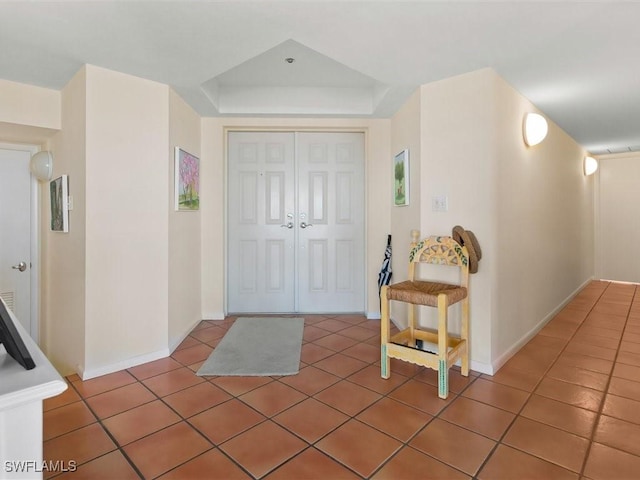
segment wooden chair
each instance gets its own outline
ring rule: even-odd
[[[381,376],[388,379],[390,375],[390,359],[394,358],[430,368],[438,371],[438,390],[440,398],[448,398],[448,370],[460,358],[462,375],[469,376],[469,352],[468,343],[469,321],[469,254],[467,248],[448,236],[432,236],[418,242],[419,232],[414,229],[409,259],[409,279],[403,282],[381,287]],[[460,284],[450,284],[433,281],[416,280],[416,265],[421,262],[446,266],[452,266],[460,269]],[[393,336],[390,335],[389,304],[391,300],[408,303],[408,327]],[[416,325],[418,305],[434,307],[438,309],[438,330],[420,328]],[[461,332],[458,337],[448,333],[448,307],[461,301]],[[416,348],[416,339],[436,344],[439,348],[436,354]]]

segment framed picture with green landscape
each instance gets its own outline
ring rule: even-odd
[[[394,157],[394,206],[405,206],[409,205],[410,192],[409,191],[409,150],[405,149]]]
[[[175,147],[175,211],[195,211],[199,210],[199,158],[183,150],[179,147]]]
[[[54,232],[69,232],[68,201],[68,175],[62,175],[59,177],[50,181],[50,202],[51,216],[50,229]]]

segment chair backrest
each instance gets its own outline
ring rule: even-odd
[[[449,236],[431,236],[419,241],[419,231],[412,231],[413,243],[412,241],[409,257],[409,280],[415,280],[415,265],[418,263],[426,263],[440,265],[459,267],[461,270],[461,278],[460,285],[468,287],[469,269],[469,256],[467,248],[461,245]]]

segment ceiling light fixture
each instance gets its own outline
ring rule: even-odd
[[[548,125],[546,120],[542,115],[535,113],[528,113],[524,115],[523,126],[523,135],[526,146],[533,146],[542,142],[546,137],[548,130]]]
[[[598,161],[594,158],[589,156],[585,156],[584,158],[583,165],[583,171],[585,176],[587,176],[591,175],[597,171],[598,167]]]
[[[30,160],[30,170],[37,179],[41,181],[47,181],[52,178],[53,170],[53,157],[50,151],[40,151],[33,155]]]
[[[289,58],[285,58],[285,62],[288,62],[286,63],[291,64],[295,62],[295,59],[291,57],[287,57]]]

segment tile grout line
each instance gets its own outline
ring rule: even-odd
[[[368,425],[355,417],[365,410],[386,397],[386,396],[379,392],[372,390],[367,387],[348,380],[348,377],[362,371],[372,365],[374,363],[369,363],[361,368],[345,376],[339,376],[332,372],[327,371],[319,367],[315,367],[314,364],[321,361],[334,356],[339,353],[343,352],[344,350],[339,351],[335,351],[330,355],[318,360],[312,364],[307,365],[320,370],[331,375],[336,376],[340,380],[325,387],[311,395],[301,391],[292,386],[280,381],[282,377],[275,380],[294,389],[307,396],[306,399],[288,407],[284,410],[277,413],[274,417],[281,414],[307,400],[310,399],[314,400],[322,404],[347,416],[346,420],[323,434],[323,435],[312,442],[308,441],[286,427],[274,421],[278,425],[285,429],[285,430],[308,444],[301,452],[313,448],[323,454],[330,458],[359,477],[361,478],[365,478],[349,466],[345,464],[340,460],[330,455],[317,447],[316,444],[318,443],[331,434],[350,421],[354,420],[375,429],[375,427]],[[381,398],[375,401],[353,415],[347,413],[340,410],[315,397],[320,393],[336,385],[343,381],[345,381],[374,393],[381,395]],[[356,340],[355,344],[347,348],[347,349],[360,344],[368,345],[366,342],[372,338],[375,334],[373,336],[364,340]],[[294,456],[281,464],[273,468],[269,473],[271,473],[286,464],[293,460]],[[395,439],[385,432],[381,432],[388,436]],[[331,333],[339,334],[336,331]],[[325,337],[319,337],[317,340]],[[406,381],[401,384],[402,386]],[[352,337],[344,337],[348,338]]]
[[[214,448],[216,448],[232,462],[245,472],[251,477],[257,478],[252,474],[244,467],[234,459],[228,455],[226,451],[219,447],[225,443],[226,443],[234,438],[238,437],[243,434],[259,425],[263,424],[269,421],[282,428],[290,434],[298,438],[302,441],[308,445],[305,448],[281,464],[277,465],[272,469],[264,474],[267,475],[271,473],[290,461],[298,455],[304,451],[310,448],[316,448],[315,445],[320,440],[336,430],[345,423],[355,417],[350,417],[342,423],[312,443],[310,443],[303,438],[298,436],[296,433],[290,430],[286,427],[273,420],[274,417],[288,410],[308,399],[313,398],[315,400],[324,404],[324,403],[310,395],[307,394],[283,382],[280,382],[282,376],[278,376],[278,378],[274,378],[274,377],[270,375],[271,381],[263,385],[261,385],[242,393],[238,395],[232,393],[227,391],[225,392],[231,395],[232,398],[220,404],[211,407],[203,411],[198,413],[199,414],[203,413],[208,410],[210,410],[220,405],[228,402],[234,399],[240,402],[253,410],[265,418],[256,424],[247,429],[240,432],[228,438],[223,442],[219,445],[215,443],[210,440],[194,425],[189,422],[188,419],[183,417],[177,411],[176,413],[194,429],[201,435],[205,437],[205,439],[214,445]],[[278,382],[288,387],[293,389],[306,396],[307,398],[293,404],[281,411],[271,416],[268,416],[251,405],[243,401],[240,397],[267,385],[273,382]],[[323,335],[322,337],[318,337],[318,339],[323,338],[329,335],[333,334],[337,334],[337,332],[332,332],[328,331],[327,335]],[[334,459],[341,465],[353,472],[349,467],[338,460]],[[332,351],[333,353],[325,358],[329,358],[342,351]],[[175,466],[172,470],[192,460],[190,459],[183,463]],[[346,380],[346,377],[336,377],[340,379],[336,383],[338,383],[343,380]],[[321,369],[323,371],[332,375],[336,375],[331,372],[326,371]],[[335,384],[333,384],[326,387],[321,391],[325,390]],[[361,341],[356,341],[355,345],[363,342]],[[215,385],[211,380],[206,380],[214,385]],[[335,408],[329,405],[326,405],[331,408]],[[217,384],[216,387],[221,389]],[[366,368],[365,365],[362,369]],[[344,338],[350,338],[349,336]],[[315,395],[320,392],[316,392]],[[324,360],[323,359],[317,361]],[[168,472],[162,473],[164,474]],[[322,452],[321,450],[318,451]]]
[[[491,440],[496,443],[486,456],[472,477],[477,478],[492,458],[500,445],[508,445],[502,442],[519,417],[525,418],[522,413],[532,399],[540,385],[548,376],[550,370],[558,363],[570,344],[585,326],[585,321],[599,303],[604,300],[605,293],[612,291],[610,281],[600,293],[594,303],[585,315],[580,323],[555,356],[538,381],[531,387],[531,391],[526,391],[519,388],[504,384],[500,385],[522,391],[527,394],[522,405],[517,412],[506,410],[481,400],[477,400],[463,395],[472,385],[476,384],[481,375],[475,376],[458,392],[454,394],[453,398],[434,415],[429,413],[410,404],[405,403],[390,396],[394,392],[412,380],[432,386],[433,384],[423,379],[418,380],[416,377],[425,369],[416,370],[410,375],[405,375],[404,381],[394,387],[390,391],[380,392],[349,378],[370,367],[379,368],[372,360],[362,360],[365,364],[360,368],[345,375],[339,375],[316,366],[317,363],[323,360],[340,354],[359,360],[358,356],[352,356],[344,354],[344,350],[362,345],[373,345],[370,341],[376,335],[363,339],[353,338],[339,333],[353,327],[361,326],[369,320],[363,320],[357,323],[345,322],[349,325],[337,331],[325,330],[327,334],[309,341],[303,340],[303,345],[310,344],[322,347],[314,342],[332,335],[339,335],[355,342],[349,347],[339,350],[330,349],[332,354],[310,363],[300,361],[302,368],[311,367],[316,368],[325,373],[336,377],[337,381],[310,395],[299,389],[282,381],[285,377],[280,376],[270,377],[270,381],[266,384],[253,387],[248,390],[236,395],[217,385],[214,380],[205,378],[204,381],[229,394],[229,398],[215,405],[210,406],[188,418],[182,415],[173,407],[166,402],[165,397],[187,390],[204,382],[182,387],[178,390],[162,397],[151,390],[144,382],[145,380],[169,373],[174,370],[185,368],[195,374],[196,369],[190,368],[200,362],[187,365],[172,357],[173,353],[184,350],[176,348],[170,357],[178,366],[166,372],[157,373],[143,380],[135,376],[129,369],[124,369],[133,379],[132,383],[114,387],[86,398],[80,394],[76,384],[69,380],[72,387],[78,394],[80,399],[89,410],[96,420],[102,430],[106,433],[116,447],[122,454],[140,478],[144,478],[133,462],[126,454],[124,450],[110,433],[92,408],[87,400],[95,396],[111,392],[120,388],[139,383],[154,396],[152,401],[159,400],[179,417],[178,422],[134,440],[134,442],[159,432],[179,423],[184,422],[208,442],[212,447],[172,467],[159,475],[164,475],[177,469],[209,452],[216,449],[230,462],[251,478],[263,478],[270,475],[294,461],[301,454],[312,449],[324,455],[359,478],[364,478],[361,474],[354,470],[342,461],[319,449],[316,445],[348,422],[355,421],[363,424],[397,441],[400,445],[389,456],[378,464],[368,477],[378,474],[389,464],[406,448],[424,455],[465,475],[469,474],[450,464],[412,446],[410,442],[432,423],[435,418],[456,426],[464,430]],[[288,433],[299,439],[303,442],[302,449],[284,461],[257,477],[251,474],[240,462],[235,460],[223,450],[219,446],[243,434],[259,425],[265,424],[268,420],[282,428]],[[208,439],[206,435],[190,423],[189,419],[195,416],[213,409],[234,399],[239,401],[244,405],[260,414],[264,418],[254,425],[230,437],[219,445]],[[310,399],[314,400],[346,415],[345,421],[339,424],[312,441],[308,441],[301,437],[284,425],[279,424],[274,418],[279,415]],[[470,427],[459,425],[440,416],[450,410],[452,404],[462,397],[475,401],[484,405],[514,414],[514,418],[506,427],[500,438],[496,440],[474,430]],[[389,400],[397,402],[408,408],[425,413],[432,416],[427,422],[408,437],[406,441],[395,437],[386,431],[355,417],[383,400]],[[267,415],[251,405],[244,402],[240,397],[271,383],[277,382],[296,391],[303,395],[302,399],[271,415]],[[320,393],[344,381],[381,396],[354,414],[347,413],[337,409],[333,406],[314,397]],[[636,286],[625,320],[620,336],[615,354],[598,409],[591,431],[591,435],[587,438],[588,443],[579,474],[583,476],[588,462],[598,424],[602,415],[609,388],[621,349],[624,333],[628,327],[634,299],[640,297],[640,287]],[[568,468],[518,448],[509,446],[509,447],[568,471],[576,473]],[[203,344],[215,349],[215,347],[197,338],[192,337],[197,343],[191,346],[196,347]],[[113,450],[82,463],[84,465],[113,452]],[[132,410],[148,403],[144,403],[117,413],[113,416]],[[305,327],[315,325],[330,318],[323,320],[318,320],[308,325],[305,318]],[[563,428],[549,425],[564,432],[573,433]],[[65,434],[73,432],[85,427],[86,425],[65,433]],[[550,398],[564,404],[571,405],[561,400]],[[332,319],[340,321],[339,315]],[[582,369],[585,367],[575,366],[574,368]],[[597,345],[598,343],[595,339],[592,344]],[[354,335],[361,333],[354,331]],[[522,371],[529,371],[525,367]],[[61,405],[57,409],[66,406]],[[582,438],[586,438],[581,435],[577,435]],[[537,332],[536,336],[541,335]]]
[[[144,383],[142,379],[139,379],[134,375],[130,372],[128,372],[135,380],[134,384],[135,383],[141,383],[146,390],[150,391],[150,392],[155,398],[160,400],[172,410],[182,419],[186,421],[189,421],[181,415],[165,402],[164,399],[154,392],[145,384]],[[351,383],[363,388],[368,388],[366,387],[358,384],[349,380],[348,381],[348,377],[340,377],[340,379],[338,382],[345,380]],[[394,390],[398,388],[412,378],[415,377],[416,373],[411,377],[407,377],[405,381],[401,384],[394,388]],[[352,375],[360,371],[374,364],[370,363],[367,365],[362,367],[362,368],[355,372],[350,373],[349,375]],[[367,344],[366,341],[371,339],[368,338],[364,340],[355,341],[357,342],[353,346],[360,344],[360,343],[365,344]],[[371,391],[378,394],[383,395],[381,398],[388,397],[389,392],[386,394],[381,394],[381,393],[370,390]],[[110,391],[116,390],[118,388],[122,388],[122,386],[120,387],[116,387],[112,389],[100,393],[107,393]],[[354,418],[361,412],[359,412],[354,415],[349,416],[349,419],[358,419]],[[80,397],[87,405],[88,407],[88,402],[86,402],[86,399],[80,395]],[[90,407],[89,407],[92,412],[97,419],[98,417],[100,421],[101,420]],[[239,397],[238,395],[233,395],[233,398],[235,398],[241,401],[242,401]],[[184,367],[188,368],[188,366],[183,364],[180,362],[176,360],[178,364],[179,363]],[[178,391],[181,391],[187,389],[192,387],[193,386],[189,386],[182,389]],[[308,395],[303,392],[300,393],[303,393],[308,398],[312,398],[314,397]],[[100,423],[102,427],[102,428],[106,430],[106,429],[102,423],[101,421]],[[340,353],[340,351],[336,352],[335,352],[331,355],[334,355],[338,353]],[[126,411],[132,410],[131,409],[127,409],[127,410],[118,413],[123,413]],[[164,372],[159,374],[157,375],[160,375],[164,373],[170,373],[168,372]],[[331,408],[335,408],[333,406],[329,405],[327,405]],[[295,433],[294,432],[290,432],[288,429],[286,430],[295,435]],[[279,381],[279,379],[272,379],[275,381]],[[195,339],[200,342],[203,343],[199,339]],[[191,425],[189,422],[189,426],[190,425],[194,428],[196,428]],[[328,432],[325,436],[329,434],[331,432]],[[310,446],[316,445],[314,444],[318,442],[314,442],[315,443]],[[406,446],[406,442],[402,444]],[[148,378],[152,378],[155,376],[152,376]],[[113,442],[117,445],[119,444],[115,442]],[[332,373],[330,372],[326,372],[330,374]],[[158,433],[156,432],[152,432],[152,434],[154,433]],[[120,450],[123,447],[119,447]],[[320,400],[315,399],[319,402]],[[136,407],[132,407],[133,410],[133,408],[138,408]],[[159,431],[163,430],[164,429],[160,429]],[[244,392],[243,394],[249,392]],[[249,404],[248,406],[252,408]],[[145,437],[141,437],[141,438],[145,438],[146,436]],[[174,392],[172,393],[176,393],[178,392]],[[318,393],[320,392],[316,392],[316,394]],[[346,465],[344,466],[348,468]],[[335,428],[339,428],[339,425],[338,427]],[[382,432],[385,433],[386,435],[386,432]],[[138,438],[136,441],[139,440]],[[173,468],[177,468],[177,465],[176,467]],[[269,417],[266,418],[269,419]],[[177,369],[172,369],[175,370]],[[258,388],[260,387],[255,387]],[[325,387],[328,388],[330,387]],[[147,403],[149,402],[144,402]],[[281,413],[283,412],[278,412]],[[245,432],[240,432],[243,433]],[[319,438],[318,441],[320,440]]]
[[[189,427],[199,434],[203,439],[209,443],[212,447],[199,454],[180,463],[174,466],[170,469],[164,472],[160,473],[160,476],[164,475],[199,457],[212,450],[216,449],[217,450],[250,476],[253,476],[245,468],[230,457],[224,450],[220,449],[218,445],[212,441],[185,417],[181,414],[171,405],[164,400],[164,397],[178,393],[200,384],[191,385],[178,390],[162,397],[149,388],[142,380],[136,379],[137,381],[161,402],[177,415],[180,419],[179,421],[169,425],[167,425],[160,429],[138,438],[130,443],[131,444],[167,429],[182,422],[187,423]],[[113,440],[126,458],[134,467],[136,471],[143,480],[145,478],[130,459],[124,450],[125,446],[121,445],[113,439]],[[193,416],[197,415],[218,406],[237,398],[231,394],[231,398],[220,403],[194,415]],[[118,415],[137,408],[150,402],[145,403],[118,413]],[[111,434],[105,426],[101,425],[107,432],[111,437]],[[226,442],[237,436],[236,435],[224,441]],[[188,368],[188,366],[181,364],[183,368]],[[245,432],[245,431],[238,433],[238,435]],[[181,363],[180,362],[174,359],[176,362]],[[264,422],[259,422],[257,425]]]
[[[176,465],[169,470],[160,474],[160,475],[164,475],[170,471],[175,469],[204,454],[216,448],[217,450],[250,476],[253,477],[243,466],[230,457],[224,450],[220,449],[218,445],[212,441],[205,435],[194,425],[192,424],[168,403],[159,395],[148,387],[142,380],[137,378],[137,377],[127,370],[126,371],[135,378],[136,382],[133,383],[139,383],[155,397],[155,399],[125,410],[114,415],[112,417],[129,411],[157,400],[161,402],[175,413],[180,419],[179,421],[169,425],[136,439],[129,444],[131,444],[167,429],[182,422],[186,422],[190,428],[194,430],[208,442],[213,447],[181,463]],[[120,445],[115,438],[102,422],[102,419],[93,411],[84,397],[80,395],[81,399],[85,403],[97,420],[101,427],[114,443],[118,449],[142,480],[145,478],[134,463],[126,453],[124,449],[125,445]],[[234,399],[241,400],[229,392],[225,392],[231,395],[231,398],[209,408],[197,413],[196,415],[228,402]],[[149,377],[145,378],[145,380],[177,370],[180,368],[189,368],[177,360],[172,359],[181,365],[181,367]],[[165,397],[188,389],[196,385],[190,385],[164,396]],[[225,442],[230,440],[247,431],[247,429],[225,440]],[[122,386],[99,393],[107,393],[122,387]],[[263,423],[269,418],[265,416],[265,419],[253,426]],[[202,343],[206,343],[197,339],[195,339]],[[264,416],[261,412],[257,412],[263,416]],[[250,408],[254,408],[249,405],[247,405]],[[100,455],[98,458],[105,455]]]
[[[269,417],[252,406],[246,403],[239,397],[245,394],[269,384],[263,385],[233,397],[244,404],[253,409],[260,414],[265,417],[265,420],[244,431],[239,433],[233,437],[234,438],[251,429],[260,424],[270,421],[282,428],[288,433],[299,439],[306,444],[305,448],[282,463],[275,466],[259,478],[263,478],[272,473],[291,461],[303,452],[312,448],[316,450],[330,458],[359,477],[365,478],[353,470],[346,464],[317,448],[316,444],[329,435],[334,432],[349,421],[355,419],[355,417],[340,411],[316,398],[314,396],[343,381],[346,381],[346,377],[336,375],[335,373],[327,371],[318,367],[314,367],[328,374],[336,376],[339,380],[332,384],[325,387],[312,395],[307,394],[284,382],[281,382],[282,376],[278,376],[278,378],[271,377],[274,382],[278,382],[283,385],[293,389],[298,392],[306,396],[306,398],[298,402],[297,402]],[[274,417],[283,413],[293,408],[308,399],[312,399],[346,415],[348,418],[343,422],[327,432],[313,442],[310,442],[300,436],[285,426],[273,420]],[[343,351],[333,351],[332,349],[332,354],[316,361],[314,364],[318,362],[334,356]],[[328,332],[328,334],[306,343],[313,343],[315,341],[333,334],[338,334],[338,332]],[[368,365],[350,374],[354,374],[368,367]],[[364,342],[362,341],[356,341],[355,345]],[[232,438],[229,439],[225,440],[224,444]],[[250,477],[257,478],[251,474],[250,474]],[[308,366],[313,366],[313,364],[308,364]],[[236,464],[235,460],[231,459]]]
[[[609,286],[609,285],[601,292],[596,301],[582,320],[580,324],[569,338],[554,360],[544,372],[544,373],[532,388],[523,404],[496,443],[476,472],[474,478],[484,469],[486,465],[493,456],[495,452],[500,445],[511,448],[549,463],[557,466],[571,472],[572,470],[526,451],[503,442],[505,438],[515,423],[520,417],[525,418],[522,413],[533,396],[541,383],[547,376],[548,373],[553,367],[583,324],[589,314],[593,309],[604,293]],[[539,331],[535,336],[530,339],[528,343],[539,335]],[[555,317],[554,315],[547,324],[551,322]],[[564,430],[551,426],[553,428],[557,428],[562,431]],[[571,302],[564,306],[568,306]]]
[[[408,408],[415,409],[414,407],[389,397],[389,394],[402,386],[415,377],[418,373],[415,373],[411,376],[406,376],[405,380],[390,391],[386,393],[382,393],[350,380],[349,377],[358,373],[371,366],[375,367],[376,359],[359,369],[345,376],[341,377],[339,381],[307,397],[313,399],[328,407],[347,415],[347,419],[336,427],[329,431],[309,445],[309,448],[314,448],[335,461],[339,464],[353,472],[360,478],[364,478],[363,476],[353,470],[339,459],[332,456],[320,449],[315,445],[350,421],[355,421],[360,423],[379,432],[400,443],[399,448],[395,451],[385,460],[373,470],[370,475],[373,475],[381,469],[397,455],[404,447],[413,448],[408,445],[408,442],[412,439],[425,427],[433,420],[434,416],[421,428],[414,433],[409,440],[405,441],[400,440],[394,437],[372,425],[362,421],[356,417],[372,406],[386,398],[396,401],[403,405],[407,406]],[[315,395],[324,391],[341,382],[341,381],[345,381],[379,395],[381,395],[381,397],[354,414],[355,415],[348,414],[337,409],[333,406],[326,403],[319,399],[315,398]],[[370,337],[362,340],[358,340],[353,346],[346,348],[348,349],[360,344],[367,345],[371,345],[367,342],[376,335],[375,334]],[[335,352],[331,355],[322,359],[317,360],[316,363],[330,357],[342,352],[347,349]],[[335,376],[335,373],[320,369],[320,370]],[[283,464],[273,469],[275,470],[285,464]],[[286,430],[297,436],[293,431]],[[339,334],[339,332],[333,332],[331,333]],[[417,409],[415,410],[422,412],[421,410]],[[426,411],[422,413],[428,414]],[[286,463],[293,459],[289,459]]]
[[[469,475],[459,468],[433,456],[431,454],[422,451],[410,444],[417,436],[421,433],[437,418],[443,421],[447,421],[443,419],[438,418],[456,399],[461,397],[463,392],[472,384],[476,382],[479,376],[474,376],[472,380],[459,392],[454,392],[455,398],[450,401],[449,404],[444,406],[439,412],[434,415],[419,409],[400,401],[386,395],[382,398],[389,398],[409,407],[425,413],[432,417],[420,428],[405,441],[401,441],[402,446],[387,459],[382,463],[378,467],[371,475],[375,474],[379,472],[388,464],[405,448],[409,448],[424,455],[426,455],[440,463],[467,476]],[[392,390],[392,392],[415,377],[419,373],[416,373],[396,388]],[[386,432],[381,432],[387,435],[390,435]],[[465,428],[458,425],[455,425],[461,428]]]
[[[128,463],[133,469],[140,479],[144,479],[145,477],[132,460],[116,440],[115,438],[102,422],[102,419],[99,417],[86,400],[86,398],[80,394],[75,385],[74,386],[72,382],[73,389],[74,388],[80,397],[82,401],[96,419],[96,422],[113,443],[116,449],[91,459],[84,463],[85,464],[95,460],[95,459],[100,458],[114,451],[119,451],[123,456]]]
[[[214,446],[213,448],[220,447],[212,442],[193,425],[189,422],[187,418],[184,417],[170,405],[165,402],[164,398],[149,388],[144,382],[144,380],[165,374],[169,373],[180,368],[189,368],[189,366],[184,364],[176,359],[172,357],[172,359],[181,366],[170,370],[166,372],[162,372],[143,379],[137,377],[131,372],[127,368],[125,371],[132,377],[134,381],[128,384],[115,387],[96,394],[91,396],[95,396],[107,393],[124,387],[128,385],[132,385],[136,383],[142,384],[143,387],[153,395],[154,399],[149,402],[144,402],[143,404],[135,406],[136,407],[129,408],[123,411],[113,415],[113,416],[121,414],[139,407],[140,406],[151,402],[156,400],[159,400],[165,405],[177,414],[180,419],[187,422],[191,428],[195,429],[201,435],[210,443]],[[69,382],[73,385],[74,390],[78,392],[79,397],[91,412],[97,420],[100,426],[111,439],[116,447],[117,450],[121,451],[127,460],[134,468],[138,475],[142,475],[139,471],[135,466],[131,460],[126,454],[123,449],[124,447],[119,445],[117,441],[111,434],[102,422],[102,418],[98,416],[88,403],[86,399],[90,397],[84,397],[77,389],[73,382]],[[241,399],[239,397],[256,389],[261,387],[259,386],[255,388],[243,393],[239,395],[231,394],[231,399],[236,399],[251,408],[266,418],[262,421],[258,423],[260,424],[265,422],[268,420],[272,420],[272,418],[265,415],[261,412],[252,407],[251,405],[247,404]],[[339,425],[334,429],[327,433],[322,437],[314,442],[310,444],[303,439],[301,439],[307,443],[309,447],[314,447],[315,444],[323,438],[330,434],[333,431],[348,421],[355,418],[355,416],[347,414],[348,418],[346,421]],[[377,394],[383,395],[378,392],[371,390],[366,387],[347,380],[347,376],[335,376],[340,379],[335,383],[333,385],[340,382],[344,380],[349,382],[359,387],[364,388]],[[350,348],[356,345],[361,344],[368,345],[366,342],[372,338],[375,334],[370,337],[363,340],[352,339],[351,337],[344,337],[355,341],[354,345],[347,348]],[[140,440],[154,434],[167,428],[178,423],[178,422],[173,424],[165,427],[161,429],[139,438],[134,441]],[[324,403],[317,399],[315,399],[313,395],[309,395],[304,392],[299,392],[304,395],[308,398],[314,398],[315,400],[324,404],[331,408],[335,409],[335,407]],[[352,375],[372,365],[372,363],[369,363],[356,371],[350,373],[348,376]],[[193,384],[183,388],[175,392],[170,393],[172,394],[177,393],[187,389],[193,387]],[[342,352],[343,350],[339,351],[334,351],[330,356],[324,358],[328,358]],[[246,430],[239,433],[233,437],[231,437],[225,441],[225,442],[245,432]],[[207,344],[201,340],[197,338],[193,337],[194,339],[202,344]],[[241,465],[231,459],[234,463],[238,465],[243,471],[246,471]],[[288,428],[284,427],[286,431],[296,436],[295,432],[291,432]],[[348,466],[343,464],[343,463],[336,459],[338,463],[344,466],[345,468],[349,468]],[[340,334],[337,332],[328,332],[327,336],[333,334]],[[328,374],[335,375],[334,373],[325,371],[327,370],[320,369]],[[272,378],[272,381],[280,381],[280,378]],[[203,413],[203,412],[215,407],[215,406],[206,409],[202,412],[197,413]],[[223,454],[228,457],[224,451],[218,448]],[[173,469],[178,467],[183,464],[179,464],[172,468]],[[297,402],[297,403],[286,409],[285,410],[292,407],[301,402]],[[331,386],[330,385],[322,390],[321,391],[325,390]],[[407,380],[403,384],[411,378],[407,376]],[[225,403],[230,400],[225,401],[221,403],[221,404]],[[395,388],[399,388],[401,385],[399,385]],[[280,382],[285,386],[284,382]],[[296,388],[286,385],[291,388]],[[357,416],[360,412],[356,413]],[[315,395],[320,392],[316,392]],[[351,326],[356,326],[355,324]],[[318,368],[317,366],[313,368]],[[278,412],[279,414],[283,412]],[[65,433],[70,433],[69,431]],[[95,458],[100,458],[99,456]],[[219,403],[216,406],[220,405]],[[189,461],[193,459],[187,460]],[[345,328],[351,328],[347,327]]]
[[[588,462],[598,428],[609,392],[610,385],[612,380],[624,335],[628,322],[631,308],[638,292],[638,286],[634,286],[634,293],[629,304],[629,308],[627,312],[624,325],[621,331],[620,337],[609,375],[606,384],[596,417],[594,422],[589,440],[589,442],[579,474],[582,478],[585,474],[586,467]]]
[[[138,383],[153,395],[154,399],[124,410],[106,418],[111,418],[130,411],[153,402],[157,400],[161,402],[177,415],[181,420],[166,426],[135,439],[127,445],[134,443],[180,423],[184,421],[200,435],[215,448],[218,446],[210,440],[175,409],[165,401],[162,397],[152,390],[144,383],[142,379],[139,379],[126,368],[125,371],[135,379],[134,382],[113,388],[85,398],[72,383],[74,382],[70,382],[84,404],[89,409],[96,419],[94,423],[98,423],[102,429],[112,441],[116,447],[141,478],[145,478],[134,463],[127,454],[124,448],[126,445],[121,445],[104,424],[101,417],[100,418],[87,401],[88,398],[111,392],[124,387]],[[180,368],[189,368],[174,359],[178,363],[182,366],[180,367],[145,378],[144,380],[165,374]],[[168,396],[183,391],[196,385],[190,385],[165,396]],[[87,463],[114,451],[111,451],[85,462]],[[183,464],[202,454],[206,453],[206,451],[178,465],[174,468]],[[80,427],[64,434],[70,433],[85,427]],[[220,405],[230,400],[217,404]],[[162,475],[168,473],[163,471]]]

